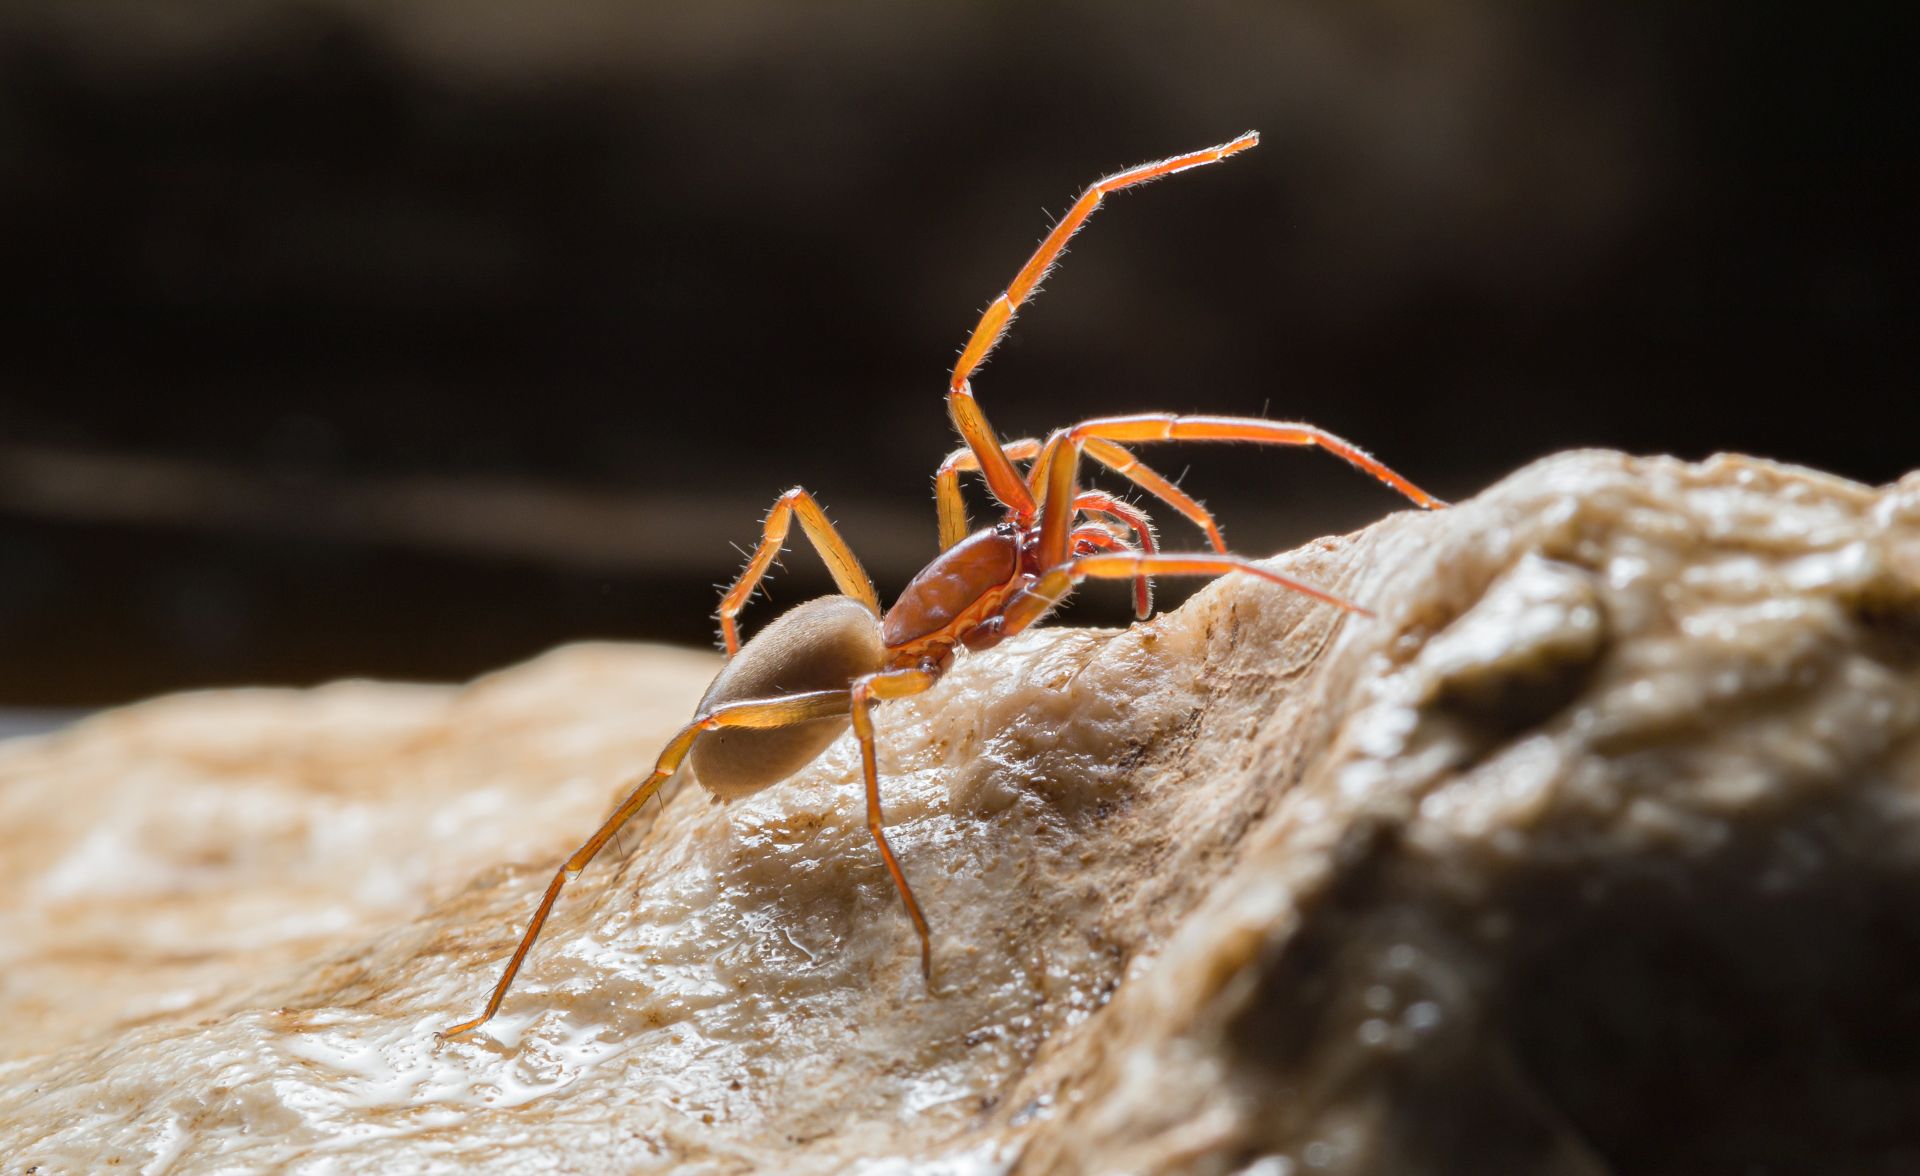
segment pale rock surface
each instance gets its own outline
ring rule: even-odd
[[[886,707],[879,720],[890,833],[935,927],[936,990],[923,989],[914,939],[866,833],[850,738],[791,781],[724,808],[689,784],[570,889],[501,1016],[474,1039],[441,1043],[432,1031],[477,1009],[551,870],[688,713],[716,659],[652,648],[574,647],[459,690],[346,683],[308,692],[235,691],[161,699],[0,751],[0,1151],[8,1172],[425,1171],[1523,1173],[1920,1170],[1920,475],[1883,491],[1746,459],[1684,463],[1584,452],[1543,461],[1448,512],[1408,513],[1280,557],[1275,566],[1376,608],[1367,621],[1247,580],[1215,583],[1177,611],[1119,633],[1046,628],[959,663],[934,693]]]

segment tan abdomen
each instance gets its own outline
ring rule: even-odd
[[[863,604],[847,596],[828,596],[790,609],[747,642],[715,679],[699,704],[702,712],[723,703],[823,690],[848,689],[855,678],[879,670],[885,658],[877,617]],[[690,764],[701,784],[722,801],[752,794],[789,776],[818,756],[851,723],[848,717],[830,717],[781,728],[712,730],[700,736],[690,752]]]

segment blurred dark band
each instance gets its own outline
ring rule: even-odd
[[[1107,170],[1260,129],[1258,150],[1110,202],[975,385],[996,427],[1018,437],[1112,411],[1201,411],[1306,419],[1353,439],[1451,499],[1542,453],[1586,444],[1691,455],[1738,449],[1879,482],[1920,464],[1912,323],[1920,307],[1914,22],[1904,5],[1693,4],[877,3],[552,4],[350,0],[250,4],[18,0],[0,9],[0,705],[89,706],[182,686],[345,675],[461,676],[583,636],[708,641],[714,597],[776,494],[797,483],[817,492],[890,594],[934,550],[930,472],[954,441],[941,400],[944,374],[977,315],[1081,186]],[[1150,458],[1218,510],[1237,549],[1256,554],[1363,523],[1399,503],[1325,456],[1186,446]],[[811,553],[799,552],[771,608],[827,586]],[[1077,618],[1123,622],[1125,591],[1090,590]],[[1197,539],[1167,516],[1170,542]]]

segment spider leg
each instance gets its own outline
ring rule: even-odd
[[[1151,521],[1145,513],[1134,507],[1101,491],[1083,491],[1076,498],[1076,510],[1104,514],[1117,520],[1133,532],[1143,554],[1157,555],[1158,549]],[[1151,579],[1143,572],[1135,577],[1135,612],[1138,619],[1146,619],[1152,612]],[[1076,530],[1072,535],[1079,535],[1082,531]]]
[[[1205,531],[1213,548],[1224,554],[1226,543],[1212,514],[1205,507],[1117,443],[1089,437],[1084,444],[1084,453],[1145,491],[1166,502]],[[949,454],[936,473],[936,498],[939,511],[942,551],[969,534],[969,525],[958,486],[959,473],[980,470],[978,460],[971,449],[962,447]],[[1033,459],[1042,449],[1039,441],[1029,438],[1005,443],[1007,456],[1016,461]],[[1030,490],[1043,488],[1037,479],[1029,479]]]
[[[804,488],[796,487],[779,496],[763,522],[763,536],[751,559],[721,600],[718,615],[728,656],[737,653],[740,645],[736,618],[784,545],[792,518],[796,516],[842,592],[865,603],[877,616],[882,612],[874,586],[851,548],[833,526],[815,499]]]
[[[938,670],[922,667],[885,671],[868,675],[856,681],[851,690],[851,710],[853,727],[860,746],[866,793],[868,827],[894,884],[914,925],[920,941],[923,978],[930,987],[932,979],[929,925],[885,836],[876,762],[874,730],[870,713],[873,702],[911,696],[929,690],[939,676]]]
[[[602,849],[675,772],[701,732],[725,727],[776,728],[848,713],[852,696],[848,689],[792,694],[775,699],[741,701],[724,704],[697,716],[668,742],[655,764],[604,824],[561,865],[551,880],[534,915],[480,1016],[441,1031],[439,1037],[450,1038],[480,1027],[496,1014],[565,884],[578,876]]]
[[[1122,446],[1100,438],[1088,438],[1084,444],[1084,452],[1120,476],[1127,478],[1146,492],[1159,498],[1205,531],[1210,544],[1217,552],[1226,553],[1227,546],[1213,514],[1163,476],[1141,462]],[[1036,489],[1040,488],[1040,482],[1030,483]]]
[[[991,491],[1021,522],[1030,521],[1036,511],[1034,497],[1000,444],[971,390],[970,378],[1001,339],[1019,307],[1030,298],[1063,251],[1066,244],[1110,193],[1197,166],[1214,163],[1257,144],[1258,135],[1250,132],[1227,143],[1143,165],[1107,176],[1088,187],[1064,217],[1056,224],[1009,285],[983,313],[951,374],[947,403],[956,428],[975,455]]]
[[[1058,564],[1066,558],[1064,538],[1073,502],[1079,453],[1094,439],[1111,442],[1145,442],[1175,440],[1223,440],[1299,446],[1316,446],[1337,455],[1428,510],[1446,505],[1442,501],[1424,491],[1355,445],[1312,425],[1247,418],[1156,413],[1092,419],[1051,435],[1031,474],[1036,486],[1043,486],[1041,560],[1047,564]]]
[[[1103,553],[1069,559],[1042,575],[1036,582],[1010,600],[1003,613],[1003,632],[1010,636],[1034,624],[1063,601],[1082,578],[1126,579],[1144,574],[1167,575],[1219,575],[1236,572],[1248,574],[1357,614],[1371,616],[1369,611],[1340,597],[1278,573],[1241,557],[1208,553]]]
[[[989,489],[998,500],[1023,521],[1031,518],[1035,512],[1035,503],[1025,483],[1005,451],[1001,448],[989,423],[980,409],[968,383],[961,381],[950,388],[948,399],[950,415],[957,430],[976,456]],[[1003,325],[1009,315],[1003,310],[999,321]]]
[[[935,489],[941,551],[946,550],[970,534],[970,525],[959,485],[959,473],[967,471],[978,471],[982,468],[975,453],[970,447],[962,447],[950,453],[938,468],[935,478]],[[1004,443],[1001,447],[1005,455],[1012,461],[1033,459],[1040,451],[1042,445],[1038,439],[1026,438]]]

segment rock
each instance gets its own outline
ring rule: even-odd
[[[472,1039],[438,1042],[432,1032],[477,1010],[551,871],[688,711],[717,662],[659,648],[573,647],[459,690],[347,683],[308,692],[227,692],[164,699],[1,748],[0,1145],[22,1171],[420,1170],[1321,1173],[1911,1171],[1920,1161],[1920,683],[1920,475],[1882,491],[1743,458],[1701,464],[1583,452],[1543,461],[1445,513],[1407,513],[1279,557],[1275,567],[1374,607],[1369,621],[1245,580],[1214,583],[1176,611],[1120,633],[1046,628],[960,662],[933,693],[887,706],[878,719],[890,834],[934,926],[935,990],[922,986],[916,941],[866,833],[850,739],[790,781],[724,808],[687,786],[570,887],[501,1016]]]

